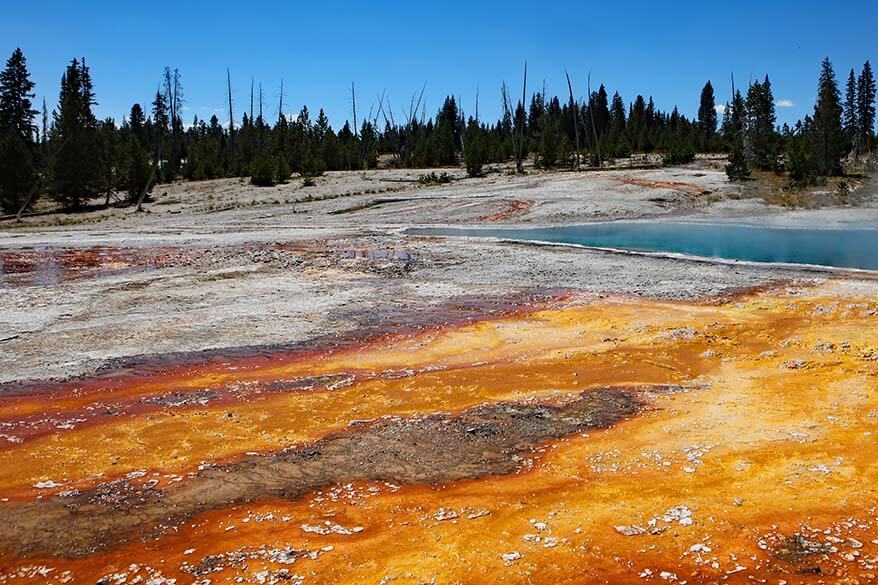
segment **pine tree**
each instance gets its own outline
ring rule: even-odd
[[[34,188],[35,175],[30,145],[23,140],[16,132],[9,131],[0,133],[0,208],[5,213],[16,213],[29,195],[29,191]]]
[[[869,61],[866,61],[858,79],[857,90],[857,116],[859,131],[859,139],[858,143],[861,149],[871,151],[874,140],[874,128],[876,111],[875,107],[876,91],[876,85],[871,66]]]
[[[264,151],[258,153],[251,165],[251,184],[258,186],[270,186],[274,185],[277,179],[277,174],[276,160],[268,152]]]
[[[129,129],[130,133],[134,135],[137,139],[142,149],[148,144],[148,136],[146,130],[146,120],[144,112],[141,105],[138,103],[134,103],[131,108],[128,121]]]
[[[697,125],[699,133],[699,146],[704,151],[709,151],[713,150],[717,124],[717,116],[714,92],[711,82],[709,80],[705,85],[701,93],[700,106],[698,112]]]
[[[562,129],[560,102],[556,96],[550,103],[543,115],[539,144],[537,150],[536,165],[543,168],[553,168],[569,159],[570,150],[566,135]]]
[[[476,120],[470,118],[465,135],[465,146],[464,156],[467,175],[471,177],[477,177],[482,175],[485,152],[485,148],[483,130]]]
[[[459,149],[459,134],[457,130],[458,118],[458,107],[454,96],[447,96],[442,107],[437,115],[435,128],[438,151],[438,164],[443,165],[451,165],[456,164],[456,154]]]
[[[4,69],[0,74],[0,209],[8,213],[16,212],[35,185],[36,175],[34,168],[34,160],[35,146],[33,142],[34,125],[33,121],[37,111],[32,108],[33,89],[36,85],[30,80],[25,58],[21,50],[17,48],[8,60]]]
[[[127,143],[127,157],[128,167],[125,174],[125,187],[128,194],[128,199],[131,203],[138,201],[144,189],[148,187],[147,183],[149,179],[149,156],[146,149],[142,145],[136,134],[132,125],[132,131]]]
[[[597,92],[593,92],[591,102],[589,108],[593,110],[594,128],[594,132],[602,142],[609,128],[610,120],[610,115],[608,98],[608,94],[603,84],[601,84]],[[587,120],[590,125],[592,116],[590,112]]]
[[[99,147],[101,165],[101,188],[105,194],[105,206],[109,206],[111,195],[123,184],[127,165],[126,157],[127,153],[125,149],[121,148],[119,133],[112,118],[108,118],[98,124],[97,134]]]
[[[35,128],[33,122],[37,112],[32,106],[34,83],[30,80],[25,58],[20,48],[15,50],[7,61],[5,69],[0,74],[0,129],[11,130],[27,142],[31,142]]]
[[[818,174],[823,176],[841,174],[842,170],[841,160],[844,155],[845,142],[841,119],[842,110],[839,92],[834,72],[830,61],[827,57],[823,62],[818,89],[818,95],[813,117],[814,129],[813,145]]]
[[[52,185],[53,197],[63,205],[76,208],[80,206],[101,189],[101,162],[96,120],[91,108],[96,104],[89,70],[85,63],[74,58],[62,78],[58,110],[54,117],[52,142],[57,145],[52,168]]]
[[[620,95],[617,91],[612,98],[610,110],[610,125],[607,143],[607,151],[611,156],[619,158],[630,156],[630,149],[625,139],[626,125],[627,123],[624,103]]]
[[[792,186],[799,186],[814,183],[817,178],[817,164],[813,154],[815,150],[812,143],[813,135],[813,120],[807,115],[804,122],[798,122],[794,130],[787,135],[785,148],[787,157],[786,166]]]
[[[641,151],[645,151],[646,111],[646,106],[645,101],[642,95],[638,95],[631,107],[627,125],[628,138],[627,142],[634,150]]]
[[[858,141],[860,137],[859,132],[859,125],[857,117],[857,81],[854,70],[851,68],[846,87],[843,115],[843,126],[844,132],[849,144],[852,146],[855,156],[859,157],[859,146]]]
[[[276,182],[280,184],[287,183],[291,175],[291,170],[283,155],[276,155],[275,160]]]
[[[775,129],[776,119],[774,99],[769,78],[766,76],[763,83],[755,82],[751,84],[746,98],[745,151],[751,164],[762,170],[769,170],[774,169],[777,144]]]
[[[331,127],[328,118],[325,114],[323,108],[321,108],[315,121],[313,128],[313,137],[318,143],[321,143],[331,129]]]
[[[153,146],[153,164],[159,172],[159,177],[162,178],[166,170],[165,161],[168,158],[166,154],[169,149],[169,125],[170,121],[169,112],[169,108],[166,95],[161,90],[157,89],[152,105],[152,120],[153,135],[151,139]]]
[[[730,152],[725,170],[728,177],[731,181],[742,181],[750,178],[751,173],[745,152],[744,141],[744,123],[746,108],[745,103],[740,91],[736,91],[731,104],[726,109],[726,119],[724,125],[729,143]]]

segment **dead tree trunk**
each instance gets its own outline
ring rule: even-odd
[[[16,214],[16,222],[20,223],[24,212],[31,204],[38,190],[39,182],[35,182],[27,198],[21,206]]]
[[[475,119],[476,123],[478,123],[479,117],[479,95],[480,89],[477,85],[476,97],[475,102]]]
[[[135,212],[142,212],[143,210],[142,205],[145,198],[150,189],[155,177],[158,166],[161,164],[164,141],[164,133],[162,133],[156,159],[156,163],[151,170],[150,175],[139,196]]]
[[[358,126],[356,104],[355,89],[355,85],[353,81],[351,83],[351,98],[353,114],[354,136],[358,139]]]
[[[516,160],[516,169],[518,173],[524,173],[523,161],[524,155],[524,129],[526,116],[523,115],[520,125],[520,131],[519,148]],[[524,69],[522,98],[521,105],[523,114],[526,102],[527,69],[527,63],[525,60]]]
[[[234,171],[236,166],[235,145],[234,124],[232,94],[229,68],[227,68],[227,83],[228,91],[229,113],[229,133],[231,156],[231,166]]]
[[[17,211],[16,216],[16,222],[20,223],[25,210],[31,205],[39,189],[41,181],[45,181],[49,171],[53,164],[55,158],[69,142],[70,138],[68,137],[63,141],[57,151],[51,152],[48,149],[47,135],[44,132],[43,139],[46,154],[46,158],[43,164],[43,175],[36,180],[27,198]],[[44,102],[44,128],[46,123],[45,118],[45,99]]]
[[[592,95],[590,81],[590,72],[588,78],[587,88],[589,96],[589,109],[592,131],[594,136],[596,152],[598,161],[597,165],[599,169],[602,167],[602,159],[600,149],[600,142],[596,130]]]
[[[279,107],[278,114],[278,123],[283,116],[283,105],[284,85],[284,81],[282,77],[280,87]]]
[[[580,170],[580,152],[579,123],[571,80],[570,79],[569,74],[565,69],[565,74],[567,81],[569,93],[569,103],[575,132],[576,154],[576,162],[575,167],[577,171]]]

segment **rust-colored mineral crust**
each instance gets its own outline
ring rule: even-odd
[[[788,583],[871,582],[878,576],[878,450],[874,434],[878,429],[878,300],[849,282],[831,282],[814,288],[786,287],[751,292],[723,302],[686,304],[616,296],[576,296],[479,321],[380,336],[363,343],[262,356],[239,353],[158,367],[103,372],[99,377],[51,384],[8,385],[0,390],[0,584],[39,583],[494,583]]]

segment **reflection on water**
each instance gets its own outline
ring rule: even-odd
[[[14,249],[0,249],[0,286],[30,286],[53,285],[78,276],[113,273],[131,269],[143,269],[192,264],[206,257],[227,261],[236,259],[243,261],[266,261],[260,252],[272,252],[299,255],[319,255],[345,259],[389,261],[408,263],[418,261],[417,255],[398,249],[341,249],[327,247],[322,243],[301,242],[293,243],[270,242],[220,247],[150,247],[127,247],[97,246],[86,248],[55,248],[46,246]]]
[[[761,262],[793,263],[874,270],[878,268],[878,229],[857,228],[823,229],[781,228],[732,225],[659,222],[615,222],[602,224],[526,229],[463,228],[409,229],[407,233],[415,235],[435,235],[503,238],[560,243],[638,251],[667,252],[706,257]]]
[[[391,260],[410,262],[417,259],[415,255],[401,250],[393,249],[354,249],[342,251],[341,256],[347,259]]]
[[[41,247],[7,250],[0,250],[0,286],[13,285],[35,286],[56,284],[75,276],[92,270],[115,271],[136,267],[163,265],[173,261],[176,256],[172,250],[163,248],[128,248],[96,246],[91,248],[73,249]]]

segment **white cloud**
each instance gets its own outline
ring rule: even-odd
[[[714,106],[715,111],[719,114],[723,114],[724,113],[726,108],[725,104],[718,104]]]
[[[778,107],[786,108],[790,108],[795,106],[795,103],[790,99],[780,99],[775,101],[775,105]]]

